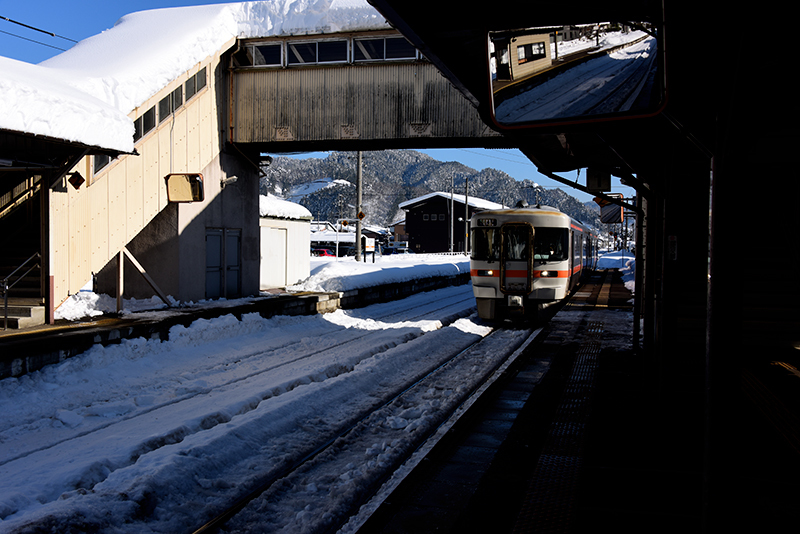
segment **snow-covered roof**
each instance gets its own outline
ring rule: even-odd
[[[157,9],[132,13],[123,17],[110,29],[82,41],[71,49],[43,62],[42,66],[62,70],[69,84],[106,101],[127,113],[139,106],[180,75],[215,53],[234,38],[251,38],[388,28],[385,19],[364,0],[267,0],[261,1]]]
[[[451,194],[444,192],[433,192],[426,195],[409,200],[399,204],[399,208],[404,209],[410,208],[412,206],[438,196],[446,198],[448,201],[451,197]],[[479,198],[470,196],[466,201],[469,206],[481,209],[501,209],[505,206],[494,202]],[[465,195],[453,194],[452,196],[454,201],[463,204],[465,203]]]
[[[81,41],[71,49],[36,66],[0,57],[0,128],[51,137],[127,152],[133,151],[133,123],[126,116],[171,82],[206,58],[218,52],[235,38],[244,38],[326,33],[387,28],[386,20],[364,0],[268,0],[262,1],[169,8],[137,12],[124,16],[110,29]]]
[[[7,58],[0,57],[0,129],[37,135],[125,152],[133,151],[133,123],[124,112],[109,104],[64,83],[57,71]]]
[[[266,195],[260,195],[259,201],[260,217],[269,217],[285,219],[289,219],[312,220],[312,214],[308,209],[298,204],[281,199],[271,194]]]

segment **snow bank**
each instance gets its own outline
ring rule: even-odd
[[[339,258],[310,258],[310,277],[286,289],[290,292],[300,292],[307,291],[318,292],[347,291],[386,284],[408,282],[420,279],[442,276],[454,276],[469,271],[469,258],[462,255],[434,254],[395,254],[388,256],[376,256],[374,264],[370,256],[366,262],[356,262],[353,257]],[[116,312],[116,299],[106,295],[99,295],[91,292],[88,287],[71,297],[56,310],[56,319],[75,320]],[[598,269],[621,269],[626,288],[634,292],[635,261],[634,256],[630,251],[624,250],[603,255],[598,262]],[[124,301],[123,316],[154,310],[162,310],[167,308],[158,297],[150,299],[132,299]],[[231,300],[206,301],[182,303],[168,296],[173,306],[190,307],[229,306],[252,301],[255,297]],[[343,238],[351,234],[338,234]]]
[[[597,269],[620,269],[625,287],[633,294],[635,292],[635,257],[633,253],[627,250],[622,250],[606,254],[599,258]]]
[[[462,255],[395,254],[376,258],[375,263],[371,263],[371,257],[365,262],[357,262],[351,257],[327,260],[312,261],[311,276],[304,281],[287,289],[294,291],[347,291],[386,284],[408,282],[420,279],[442,276],[454,276],[469,271],[469,258]]]
[[[349,290],[397,282],[403,282],[437,276],[453,275],[469,271],[469,260],[466,256],[435,255],[405,255],[377,256],[375,262],[356,262],[354,258],[311,259],[311,277],[286,289],[291,292],[314,291],[324,292]],[[72,321],[116,312],[116,299],[110,296],[93,292],[88,284],[83,290],[72,296],[56,310],[54,318]],[[157,296],[150,299],[125,299],[123,306],[122,315],[140,314],[158,309],[160,315],[168,313],[166,306]],[[240,299],[192,302],[179,302],[169,295],[172,306],[187,308],[231,306],[252,301],[257,298],[272,298],[266,294],[259,297],[248,297]],[[345,236],[354,234],[339,234]]]

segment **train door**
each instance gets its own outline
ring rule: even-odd
[[[532,286],[532,246],[534,234],[532,225],[521,223],[510,223],[502,226],[501,233],[501,255],[500,278],[501,290],[505,293],[523,295],[530,293]]]

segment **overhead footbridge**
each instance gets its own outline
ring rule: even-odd
[[[366,150],[476,146],[509,146],[504,137],[487,126],[478,113],[476,107],[404,38],[396,32],[363,32],[350,34],[323,35],[265,40],[240,41],[231,57],[229,141],[241,149],[255,153],[323,150]]]

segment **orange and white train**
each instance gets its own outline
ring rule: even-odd
[[[518,317],[536,317],[538,311],[567,297],[584,274],[594,269],[597,262],[598,237],[591,229],[555,208],[547,206],[536,206],[482,211],[474,215],[470,220],[471,240],[471,278],[479,316],[483,319],[496,320]]]

